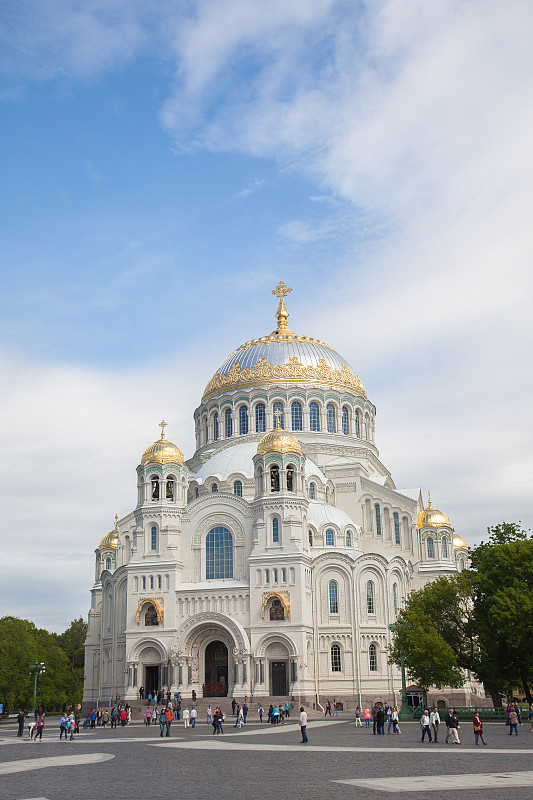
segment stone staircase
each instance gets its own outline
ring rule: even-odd
[[[257,710],[260,705],[264,708],[263,720],[267,719],[269,704],[275,705],[284,704],[287,700],[289,704],[291,717],[298,715],[300,706],[295,701],[291,701],[288,697],[269,697],[265,698],[248,698],[248,721],[259,721]],[[232,697],[217,697],[205,698],[197,698],[195,704],[199,720],[205,722],[207,714],[207,709],[209,705],[214,710],[219,705],[226,717],[231,717],[231,705]],[[147,701],[135,700],[129,702],[132,713],[132,721],[136,722],[144,720],[147,705]],[[192,709],[192,699],[186,698],[182,700],[182,708]],[[236,695],[234,699],[240,704],[244,703],[244,696]],[[153,700],[150,707],[154,709]],[[158,709],[162,708],[158,705]]]

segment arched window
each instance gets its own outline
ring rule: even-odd
[[[206,580],[233,578],[233,537],[230,531],[226,527],[217,526],[209,531],[206,538]]]
[[[308,531],[308,536],[309,546],[312,547],[313,545],[313,533],[311,528],[309,528]]]
[[[258,403],[255,408],[255,416],[256,432],[266,432],[266,408],[264,403]]]
[[[244,435],[248,433],[248,409],[246,405],[241,405],[239,408],[239,431],[240,435]]]
[[[217,483],[213,483],[211,487],[211,492],[214,493],[218,493],[218,485]]]
[[[303,431],[303,425],[302,406],[300,402],[296,401],[291,404],[291,422],[293,431]]]
[[[199,496],[199,489],[197,486],[195,489],[195,497],[198,498]]]
[[[343,405],[342,412],[342,426],[343,434],[347,436],[350,432],[349,427],[349,411],[347,407]]]
[[[347,529],[345,536],[345,546],[348,548],[352,546],[352,542],[351,531]]]
[[[205,418],[204,423],[204,444],[207,444],[209,439],[209,429],[208,422],[207,418]]]
[[[153,590],[154,588],[154,577],[152,576],[150,576],[150,589]]]
[[[318,403],[314,402],[311,402],[309,407],[310,411],[310,430],[314,432],[320,431],[320,411]]]
[[[393,583],[392,590],[394,615],[397,616],[398,612],[398,587],[397,583]]]
[[[144,575],[142,578],[142,589],[145,590],[146,590],[146,578]]]
[[[359,410],[356,411],[355,420],[355,433],[356,437],[360,438],[361,436],[361,425],[360,414]]]
[[[465,566],[465,562],[463,558],[461,558],[459,564],[459,570],[462,571],[464,570]]]
[[[279,518],[275,517],[272,520],[272,543],[280,543],[280,527]]]
[[[151,531],[151,550],[153,551],[157,550],[158,539],[157,534],[157,528],[156,526],[152,526]]]
[[[316,489],[315,485],[312,481],[309,486],[309,499],[314,500],[315,500],[316,494]]]
[[[287,487],[287,491],[292,492],[294,491],[294,465],[288,465],[286,471]]]
[[[226,438],[231,437],[233,432],[232,421],[232,416],[231,409],[227,409],[225,412],[225,434]]]
[[[160,574],[157,579],[158,587],[158,589],[162,589],[162,578]]]
[[[435,558],[435,552],[434,541],[433,537],[428,537],[427,542],[427,557],[431,559]]]
[[[332,672],[341,672],[341,652],[339,644],[333,644],[331,647],[331,668]]]
[[[241,481],[237,479],[234,483],[233,491],[234,489],[234,495],[239,496],[237,497],[242,497],[243,493],[243,486]]]
[[[166,483],[166,499],[170,501],[174,501],[175,497],[175,482],[174,477],[168,477]]]
[[[107,557],[105,563],[106,567],[105,565],[106,570],[111,571],[111,564],[112,562],[110,557]]]
[[[381,514],[381,510],[379,504],[375,504],[376,529],[377,536],[381,536],[382,534]]]
[[[282,570],[282,582],[285,583],[286,583],[286,570],[284,567]]]
[[[369,669],[373,672],[378,670],[377,647],[374,643],[369,646]]]
[[[401,544],[400,527],[399,515],[396,511],[393,515],[394,525],[395,538],[395,542],[396,546]]]
[[[274,422],[274,429],[277,425],[277,421],[279,418],[279,426],[281,429],[285,429],[284,418],[284,408],[283,403],[279,402],[275,402],[273,406]],[[277,415],[276,412],[281,412]]]
[[[277,465],[273,465],[270,470],[271,492],[280,492],[279,468]]]
[[[327,431],[330,433],[336,433],[335,409],[333,404],[329,403],[326,407],[327,419]]]
[[[215,413],[214,418],[214,438],[216,442],[219,438],[219,417],[218,413]]]
[[[367,613],[373,615],[375,612],[375,599],[374,584],[372,581],[368,581],[366,587],[367,609]]]
[[[326,487],[325,493],[326,499],[326,503],[329,503],[330,497],[330,492],[329,487]]]
[[[273,573],[273,581],[274,583],[278,583],[278,569],[274,568]]]
[[[448,545],[446,537],[442,537],[441,542],[441,550],[443,560],[448,558]]]
[[[334,531],[331,529],[327,529],[325,533],[325,542],[326,546],[334,546]]]
[[[270,583],[270,571],[271,570],[267,569],[265,571],[265,583]]]
[[[329,603],[329,614],[339,614],[338,601],[338,585],[335,580],[331,580],[328,585]]]
[[[158,501],[160,497],[160,486],[159,477],[156,475],[152,475],[150,480],[151,482],[151,497],[152,501]]]

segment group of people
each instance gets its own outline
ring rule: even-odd
[[[91,708],[84,723],[84,727],[89,728],[102,727],[105,729],[110,722],[112,729],[116,729],[119,723],[123,728],[131,722],[131,707],[126,703],[123,707],[120,702],[111,708],[111,712],[106,708]]]
[[[361,709],[358,705],[355,710],[355,726],[362,726],[361,715],[362,713],[366,729],[369,728],[372,719],[373,735],[385,735],[385,724],[387,724],[387,733],[390,734],[392,729],[393,734],[399,735],[401,732],[399,725],[399,713],[397,707],[386,704],[381,704],[376,702],[371,710],[366,706],[361,713]]]
[[[332,716],[332,710],[333,712],[333,716],[338,716],[338,704],[335,698],[332,704],[328,698],[325,705],[325,716]]]

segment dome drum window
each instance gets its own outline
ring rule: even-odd
[[[333,530],[328,528],[325,532],[325,545],[329,547],[333,547],[335,544],[335,535]]]
[[[241,481],[237,479],[234,483],[234,495],[240,497],[244,496],[243,495],[243,485]]]
[[[258,403],[255,408],[256,432],[260,433],[264,433],[266,430],[266,408],[264,403]]]
[[[166,481],[166,499],[170,501],[175,501],[175,481],[174,477],[169,477]]]
[[[239,435],[246,435],[248,432],[248,409],[246,405],[241,405],[239,409]]]
[[[230,531],[226,527],[218,526],[209,531],[206,538],[206,579],[211,580],[233,578],[233,537]]]
[[[159,501],[160,497],[160,483],[159,476],[153,474],[150,479],[151,489],[151,497],[152,501]]]

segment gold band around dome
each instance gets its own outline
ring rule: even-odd
[[[348,388],[365,399],[366,393],[359,377],[350,371],[344,363],[341,370],[335,369],[326,363],[325,359],[320,358],[316,367],[303,365],[295,354],[289,358],[285,365],[271,365],[264,356],[251,368],[242,369],[238,363],[234,364],[226,374],[222,376],[218,370],[207,386],[202,397],[202,403],[222,389],[257,385],[302,382],[325,385],[332,388]]]

